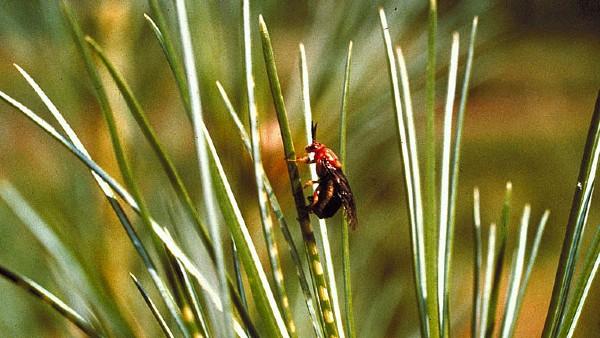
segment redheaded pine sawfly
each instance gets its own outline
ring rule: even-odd
[[[348,181],[342,170],[342,164],[335,153],[325,145],[316,140],[317,123],[313,123],[312,128],[312,143],[305,147],[307,155],[295,160],[304,163],[316,163],[316,171],[319,178],[318,181],[308,181],[304,187],[314,184],[318,185],[312,196],[308,196],[309,204],[309,210],[321,219],[331,217],[338,211],[340,207],[344,207],[344,214],[351,229],[355,229],[358,223],[354,198]],[[308,155],[314,154],[312,160]]]

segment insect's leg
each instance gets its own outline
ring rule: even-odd
[[[315,163],[314,159],[311,160],[309,156],[304,156],[302,157],[298,157],[295,159],[287,159],[288,162],[298,162],[308,164]]]
[[[309,180],[305,182],[303,186],[304,189],[308,187],[313,185],[314,184],[319,184],[320,182],[320,180]]]
[[[313,193],[311,202],[310,207],[311,209],[315,207],[317,204],[319,200],[319,196],[320,190],[321,187],[319,186]]]

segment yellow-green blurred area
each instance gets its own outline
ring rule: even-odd
[[[517,223],[525,203],[532,203],[532,230],[546,208],[552,211],[517,325],[516,337],[538,337],[543,327],[587,131],[600,81],[600,3],[596,1],[468,1],[439,1],[437,107],[439,140],[452,31],[460,32],[462,78],[472,16],[479,15],[479,32],[464,130],[450,296],[452,331],[457,338],[469,335],[472,283],[472,188],[481,189],[483,230],[486,235],[490,222],[499,221],[505,183],[511,180],[514,190],[508,243],[507,270],[516,240]],[[306,44],[313,114],[319,125],[319,140],[336,150],[344,65],[348,41],[354,42],[349,100],[347,174],[357,201],[359,228],[350,235],[355,312],[359,337],[408,337],[419,336],[403,175],[383,42],[377,10],[380,5],[386,9],[394,43],[401,46],[408,62],[422,165],[424,161],[426,32],[428,0],[412,1],[257,1],[251,3],[252,43],[263,160],[299,247],[301,243],[281,142],[258,37],[258,14],[263,14],[274,42],[274,50],[297,150],[305,147],[299,83],[298,43]],[[54,140],[4,102],[0,106],[0,180],[10,181],[76,253],[96,279],[106,284],[139,336],[154,337],[161,333],[129,278],[130,270],[147,282],[147,274],[127,237],[86,168]],[[51,121],[41,101],[11,65],[17,63],[33,76],[66,117],[98,163],[120,180],[108,132],[81,58],[71,38],[56,1],[1,0],[0,5],[0,88]],[[143,14],[149,11],[143,0],[71,1],[85,32],[99,42],[130,83],[193,196],[201,208],[198,167],[191,128],[166,60]],[[219,96],[215,81],[221,81],[243,122],[248,125],[242,47],[241,4],[237,1],[188,1],[205,118],[266,270],[270,270],[260,224],[252,163]],[[178,213],[179,205],[165,175],[107,73],[101,68],[132,166],[155,219],[170,224],[170,212]],[[66,281],[57,273],[55,262],[5,204],[0,202],[0,263],[28,276],[77,307],[76,299],[59,287]],[[81,333],[47,306],[3,279],[0,284],[0,337],[48,337],[77,336]],[[313,335],[292,262],[280,231],[275,231],[284,262],[285,279],[301,338]],[[575,336],[588,338],[600,331],[600,290],[598,280],[593,285]],[[338,215],[327,222],[342,301],[340,220]],[[593,203],[587,229],[592,230],[600,221],[597,203]],[[171,1],[166,1],[172,33],[178,36]],[[143,240],[151,244],[149,234],[132,214]],[[592,231],[588,231],[582,243],[586,249]],[[505,294],[503,281],[499,299],[502,306]]]

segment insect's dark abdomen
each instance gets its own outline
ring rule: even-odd
[[[329,218],[333,216],[337,212],[341,206],[341,199],[337,196],[327,201],[321,201],[321,199],[313,209],[313,212],[320,218]]]
[[[331,217],[339,210],[342,205],[342,202],[340,197],[336,190],[340,188],[336,184],[332,179],[327,179],[319,185],[319,189],[318,200],[316,204],[312,206],[312,210],[318,218],[327,218]]]

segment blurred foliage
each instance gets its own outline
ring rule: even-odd
[[[462,337],[468,332],[469,296],[471,289],[471,190],[476,185],[481,188],[484,229],[499,217],[504,183],[512,180],[516,210],[525,202],[532,203],[534,220],[547,208],[553,210],[522,312],[528,320],[519,322],[515,336],[532,337],[541,333],[585,137],[597,89],[600,84],[600,14],[584,2],[512,1],[496,4],[491,1],[441,1],[438,43],[439,76],[445,80],[451,31],[458,30],[465,46],[471,16],[480,15],[480,29],[469,102],[465,121],[456,232],[456,260],[451,298],[455,333]],[[320,126],[321,141],[335,146],[347,41],[354,40],[354,57],[349,101],[347,170],[356,197],[362,226],[350,235],[358,335],[414,336],[418,333],[416,308],[411,281],[408,225],[401,191],[400,158],[394,139],[395,133],[385,65],[385,56],[377,19],[377,6],[385,5],[394,41],[402,45],[409,64],[418,131],[424,132],[424,84],[427,1],[380,2],[266,1],[252,4],[252,19],[262,13],[269,25],[293,131],[299,133],[302,129],[297,51],[299,41],[306,45],[314,115]],[[74,246],[87,266],[114,293],[114,301],[136,317],[134,328],[139,329],[152,320],[127,273],[144,274],[129,242],[84,167],[30,123],[2,103],[0,107],[0,178],[12,181],[69,245]],[[14,61],[31,73],[68,118],[94,157],[111,173],[117,172],[106,127],[92,93],[90,83],[55,1],[3,0],[0,5],[0,87],[46,117],[42,105],[11,65]],[[191,133],[170,72],[143,14],[148,10],[144,0],[72,1],[86,33],[97,39],[133,87],[195,197],[200,197]],[[251,229],[259,234],[260,223],[256,207],[251,164],[221,102],[215,82],[220,80],[246,123],[243,77],[240,6],[238,2],[189,2],[203,104],[208,125]],[[9,337],[62,336],[76,335],[75,330],[38,302],[2,280],[0,284],[0,332]],[[263,160],[268,174],[290,220],[295,219],[280,140],[259,47],[257,25],[253,27],[258,112],[262,123]],[[47,267],[47,255],[6,206],[0,206],[0,261],[54,290],[57,279]],[[157,162],[136,128],[132,128],[126,108],[113,85],[106,81],[135,171],[143,175],[142,189],[157,220],[170,221],[167,208],[173,197],[161,172],[144,170]],[[596,283],[587,302],[576,336],[599,330],[600,294]],[[305,313],[294,272],[289,268],[286,275],[296,312]],[[340,230],[332,227],[330,233],[334,252],[341,258]],[[516,212],[509,228],[509,250],[515,245]],[[589,222],[598,224],[600,214],[593,205]],[[440,80],[438,93],[444,93],[446,81]],[[300,322],[300,333],[310,329],[305,322]],[[264,264],[266,260],[265,248],[259,245]]]

